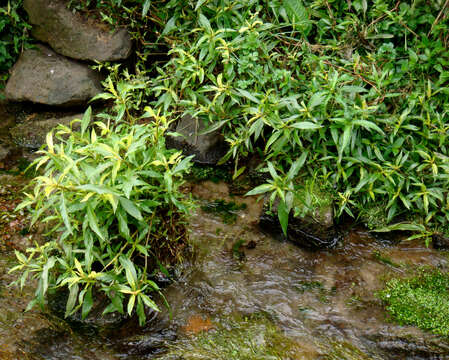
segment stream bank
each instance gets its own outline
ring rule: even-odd
[[[365,230],[351,229],[340,246],[335,249],[316,251],[302,249],[289,242],[282,242],[261,231],[256,225],[261,204],[254,199],[229,195],[229,188],[223,183],[203,182],[192,186],[191,191],[204,204],[219,199],[246,205],[246,209],[235,212],[235,222],[225,224],[220,216],[198,209],[190,220],[190,234],[195,251],[194,260],[185,262],[177,280],[163,291],[170,306],[170,312],[166,309],[152,317],[142,329],[133,318],[104,327],[59,318],[47,310],[34,309],[29,312],[23,312],[33,292],[33,284],[26,285],[23,293],[6,285],[15,278],[6,272],[14,265],[14,255],[10,243],[3,246],[0,256],[1,274],[1,339],[2,359],[130,359],[314,359],[444,359],[449,357],[449,343],[447,339],[429,334],[413,327],[396,325],[389,320],[376,294],[391,276],[404,276],[418,266],[430,266],[447,270],[449,263],[449,253],[428,248],[418,241],[396,244],[374,239]],[[16,231],[15,244],[26,243],[34,235]],[[8,175],[7,183],[23,184],[26,180]],[[18,188],[10,188],[16,194]]]

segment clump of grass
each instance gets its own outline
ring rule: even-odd
[[[387,282],[385,289],[379,293],[380,298],[384,301],[387,310],[394,320],[403,325],[414,325],[424,330],[427,330],[435,334],[449,336],[449,274],[436,270],[421,270],[418,275],[410,278],[402,279],[394,278]]]

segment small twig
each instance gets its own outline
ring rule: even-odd
[[[328,65],[350,74],[359,78],[363,81],[371,86],[380,94],[382,93],[377,89],[377,88],[374,83],[373,83],[365,78],[360,74],[356,73],[338,65],[333,64],[327,60],[324,60],[323,62]]]
[[[433,23],[430,30],[427,35],[428,38],[432,32],[434,28],[441,19],[443,15],[445,10],[449,5],[449,0],[446,0],[446,1],[442,8],[437,17]]]
[[[380,21],[381,20],[386,16],[387,16],[387,14],[383,14],[383,15],[376,19],[371,22],[368,26],[368,28],[373,25]],[[396,4],[394,8],[391,10],[389,11],[391,12],[395,12],[397,11],[399,6],[401,2],[400,0],[396,3]]]

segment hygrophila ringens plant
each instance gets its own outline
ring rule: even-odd
[[[151,295],[161,291],[151,277],[152,272],[164,267],[170,259],[180,259],[186,238],[185,217],[191,206],[189,199],[179,191],[183,175],[190,168],[190,158],[183,158],[182,153],[165,149],[164,134],[169,124],[167,118],[158,114],[148,107],[144,117],[153,117],[153,122],[134,126],[124,121],[111,126],[108,122],[91,122],[91,109],[87,111],[81,121],[75,120],[73,124],[80,123],[80,131],[75,131],[72,126],[59,126],[54,133],[47,134],[47,144],[33,164],[38,168],[43,168],[43,173],[32,181],[32,192],[26,193],[26,200],[18,207],[30,209],[33,224],[39,221],[48,225],[48,236],[51,240],[27,249],[25,253],[16,252],[19,264],[11,270],[23,272],[18,282],[22,287],[29,276],[36,278],[38,282],[35,298],[29,305],[43,304],[48,290],[67,289],[66,317],[81,309],[83,318],[87,316],[93,305],[95,297],[102,293],[109,303],[104,312],[116,311],[131,314],[136,311],[142,325],[145,320],[145,307],[159,310]]]

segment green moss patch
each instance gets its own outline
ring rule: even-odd
[[[387,310],[398,323],[404,325],[415,325],[422,329],[427,330],[435,334],[449,336],[449,274],[434,270],[420,270],[419,274],[415,277],[403,279],[393,279],[387,282],[385,289],[379,293],[380,298],[384,301]]]
[[[163,356],[162,359],[182,359],[186,360],[205,359],[247,360],[264,359],[283,360],[296,359],[295,355],[298,350],[298,345],[288,338],[270,321],[264,315],[256,315],[247,318],[239,319],[218,326],[215,331],[200,334],[193,338],[184,340],[175,345],[170,346],[168,353]]]

